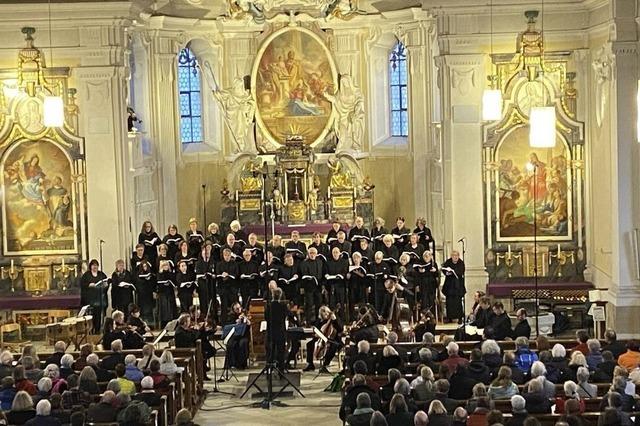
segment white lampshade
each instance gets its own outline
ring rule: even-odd
[[[45,96],[43,106],[44,113],[43,124],[47,127],[62,127],[64,123],[64,108],[63,99],[58,96]]]
[[[494,89],[485,89],[483,93],[482,102],[482,115],[483,121],[496,121],[502,119],[502,94],[500,90]]]
[[[530,126],[529,143],[532,148],[553,148],[556,144],[556,116],[554,107],[532,107],[530,111]]]

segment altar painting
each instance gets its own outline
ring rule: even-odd
[[[498,215],[497,220],[498,240],[508,241],[512,238],[516,240],[533,239],[534,233],[534,215],[537,223],[537,239],[542,240],[559,240],[571,238],[571,226],[572,197],[570,160],[571,156],[565,142],[559,136],[555,148],[534,149],[529,146],[529,127],[520,127],[515,129],[503,140],[497,151],[497,162],[496,181],[498,186],[495,191]],[[537,164],[535,172],[527,164]]]
[[[312,145],[324,139],[331,125],[333,118],[332,104],[324,97],[325,91],[334,92],[337,85],[337,72],[330,53],[323,41],[312,31],[299,27],[287,27],[274,33],[265,40],[258,54],[252,73],[252,91],[256,101],[257,109],[256,113],[257,121],[265,137],[275,144],[282,144],[288,135],[302,136],[306,144]]]
[[[2,188],[3,214],[3,250],[5,255],[20,254],[48,254],[77,253],[75,194],[72,179],[72,165],[66,153],[55,144],[47,140],[17,142],[6,151],[2,164],[3,175]]]

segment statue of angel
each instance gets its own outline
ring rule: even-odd
[[[339,141],[336,152],[357,150],[361,148],[364,131],[365,118],[364,105],[364,99],[361,90],[354,84],[350,75],[341,75],[339,88],[334,94],[324,93],[324,95],[333,105],[337,113],[337,117],[334,123],[334,130]]]
[[[234,79],[231,87],[227,89],[220,89],[216,86],[212,91],[215,98],[219,103],[224,115],[224,119],[231,133],[234,140],[236,153],[253,153],[257,152],[252,136],[252,129],[256,106],[255,102],[249,91],[245,89],[243,79],[238,77]]]

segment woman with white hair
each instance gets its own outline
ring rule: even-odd
[[[39,400],[49,398],[51,393],[52,385],[52,380],[48,377],[42,377],[37,384],[37,393],[33,397],[33,401],[35,405]]]
[[[494,370],[498,368],[502,363],[501,349],[495,340],[491,339],[487,339],[482,343],[481,348],[482,354],[482,358],[485,363],[490,370]]]
[[[55,418],[51,417],[51,403],[47,400],[42,400],[37,403],[36,408],[36,414],[35,418],[30,421],[29,424],[38,425],[57,425],[61,424],[60,420]]]
[[[561,414],[565,413],[565,406],[567,401],[571,399],[578,401],[580,409],[580,413],[583,413],[585,410],[585,402],[580,396],[578,392],[578,384],[570,380],[565,382],[563,386],[564,392],[564,396],[560,396],[556,397],[555,402],[555,414]]]
[[[532,379],[525,385],[525,389],[528,389],[528,387],[536,378],[543,388],[544,393],[547,399],[551,399],[555,397],[555,385],[551,382],[545,377],[547,372],[544,365],[541,361],[537,361],[532,364],[530,376],[531,375]]]
[[[39,367],[39,360],[37,366],[37,368],[33,358],[29,356],[25,356],[22,361],[22,364],[24,368],[25,376],[27,379],[34,383],[36,383],[41,379],[43,375],[43,371]]]
[[[155,354],[155,346],[151,343],[147,343],[142,349],[142,356],[137,362],[137,367],[141,370],[148,371],[150,367],[151,361],[156,360],[160,360]]]
[[[237,220],[233,220],[230,224],[230,233],[234,235],[235,239],[236,242],[241,244],[242,246],[246,245],[248,240],[247,237],[246,233],[242,230],[240,222]]]
[[[60,372],[58,366],[54,364],[50,364],[46,366],[44,371],[43,376],[51,379],[52,385],[52,393],[61,393],[67,389],[67,384],[65,380],[60,377]]]
[[[547,379],[554,383],[562,383],[570,377],[570,372],[568,366],[568,361],[566,358],[566,348],[561,344],[555,344],[551,350],[551,359],[545,362],[545,366],[547,369]]]
[[[12,367],[13,360],[13,356],[10,351],[5,350],[0,353],[0,379],[11,376],[13,372],[13,365]]]
[[[431,402],[429,406],[428,415],[429,421],[428,425],[450,425],[450,420],[447,411],[445,407],[441,401],[436,399]]]
[[[178,367],[174,360],[172,352],[166,349],[161,355],[160,360],[160,373],[165,375],[169,378],[172,379],[175,375],[183,370],[181,367]]]
[[[7,417],[7,424],[21,425],[24,424],[36,416],[36,412],[32,398],[26,391],[18,391],[11,406],[11,410],[5,413]]]
[[[66,380],[68,376],[74,373],[73,365],[75,361],[73,355],[69,354],[62,355],[60,362],[60,370],[59,368],[60,377]]]
[[[383,348],[382,356],[379,361],[376,367],[376,371],[378,375],[386,375],[389,369],[393,368],[402,369],[403,362],[395,348],[390,345],[388,345]]]

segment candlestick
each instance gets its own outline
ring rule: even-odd
[[[557,248],[557,253],[560,254],[561,252],[561,248],[560,243],[558,243]]]
[[[510,257],[511,254],[511,247],[509,243],[508,248],[508,253]]]
[[[61,263],[63,270],[65,266],[65,261],[63,256],[62,258],[62,261]]]
[[[14,261],[12,258],[11,263],[11,268],[10,270],[12,274],[14,271]]]

